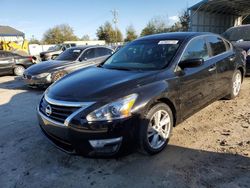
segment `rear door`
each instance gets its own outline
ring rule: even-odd
[[[192,68],[186,68],[182,70],[182,74],[180,77],[180,99],[181,103],[182,117],[185,118],[191,115],[198,110],[204,106],[211,102],[214,97],[215,86],[214,86],[216,75],[216,66],[215,62],[209,60],[209,53],[207,44],[205,38],[202,36],[195,38],[191,40],[184,51],[183,56],[182,54],[181,61],[190,59],[203,58],[204,60],[204,64],[198,67]]]
[[[212,61],[216,62],[217,75],[215,84],[215,88],[217,97],[223,97],[228,94],[230,89],[232,77],[233,76],[235,63],[236,55],[232,48],[231,44],[225,41],[221,38],[218,36],[207,36],[206,39],[208,43],[210,50],[210,57],[211,55],[210,61]]]
[[[0,73],[1,75],[4,74],[12,72],[13,68],[13,65],[15,62],[14,58],[11,53],[6,52],[2,51],[0,51]]]

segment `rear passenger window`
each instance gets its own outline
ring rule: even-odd
[[[112,54],[112,50],[105,48],[98,48],[96,49],[97,51],[97,55],[98,57],[103,56],[111,55]]]
[[[207,45],[205,40],[203,39],[205,38],[196,38],[198,39],[193,39],[188,45],[181,60],[182,61],[190,59],[204,58],[202,59],[207,60],[209,57]]]
[[[208,37],[207,38],[208,44],[210,45],[212,52],[212,56],[215,56],[223,53],[227,51],[227,49],[224,42],[221,38],[214,36],[210,36]]]

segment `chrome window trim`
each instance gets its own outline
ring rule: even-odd
[[[50,98],[45,94],[45,96],[44,97],[47,102],[53,105],[68,107],[87,107],[95,103],[96,102],[78,102],[64,101],[52,99]]]

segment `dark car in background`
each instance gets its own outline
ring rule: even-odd
[[[44,86],[46,87],[52,83],[58,80],[64,76],[76,70],[90,66],[98,65],[102,62],[109,56],[113,53],[113,50],[107,47],[103,46],[80,46],[67,49],[54,60],[42,62],[31,67],[24,72],[23,77],[24,81],[30,86]]]
[[[18,76],[22,76],[26,68],[30,67],[31,65],[35,64],[35,59],[31,56],[22,56],[18,54],[13,53],[8,51],[1,51],[0,49],[0,75],[14,74],[14,75]]]
[[[233,45],[244,50],[246,53],[246,74],[249,75],[250,75],[250,25],[243,25],[239,26],[230,28],[224,33],[222,35],[227,39],[232,42]]]
[[[60,148],[70,153],[74,152],[86,155],[117,155],[123,146],[138,146],[143,153],[155,154],[163,150],[167,144],[171,134],[172,128],[196,112],[215,101],[224,97],[230,99],[238,97],[245,72],[245,60],[243,54],[234,48],[231,43],[218,35],[210,33],[199,33],[185,32],[183,33],[170,33],[153,35],[138,39],[125,46],[115,53],[100,65],[96,67],[91,67],[77,71],[64,77],[46,90],[37,109],[40,127],[46,136]]]
[[[40,57],[41,61],[45,61],[49,60],[54,59],[58,56],[64,51],[67,49],[72,47],[76,47],[76,44],[72,43],[68,43],[70,44],[59,44],[49,48],[48,50],[40,53]]]

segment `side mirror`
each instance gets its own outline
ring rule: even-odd
[[[179,67],[182,69],[189,68],[193,68],[198,67],[204,64],[204,60],[203,58],[200,58],[196,59],[190,59],[182,61],[179,63]]]

